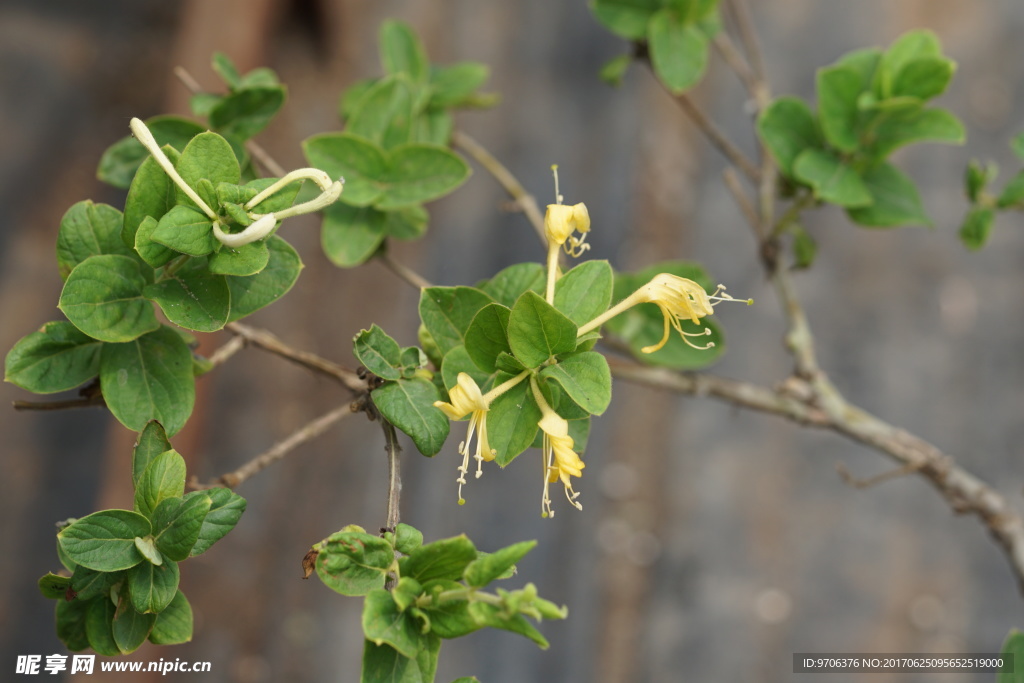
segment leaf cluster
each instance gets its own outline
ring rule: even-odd
[[[133,482],[135,489],[133,510],[102,510],[65,523],[57,535],[59,559],[71,576],[50,573],[40,579],[39,586],[44,596],[57,600],[56,621],[58,638],[73,652],[90,647],[99,654],[111,656],[133,652],[147,639],[156,644],[175,644],[189,641],[192,636],[192,609],[179,587],[179,562],[203,553],[235,526],[247,506],[244,498],[223,487],[185,493],[185,462],[168,441],[162,425],[151,421],[140,434],[133,452]]]
[[[965,170],[964,185],[965,193],[971,204],[960,228],[959,235],[964,245],[973,250],[979,249],[987,243],[998,212],[1012,210],[1017,211],[1024,210],[1024,170],[1020,170],[997,192],[990,191],[989,186],[999,175],[999,167],[993,163],[984,165],[973,159]],[[1014,154],[1020,161],[1024,163],[1024,132],[1012,139],[1010,146]]]
[[[536,545],[535,541],[517,543],[490,554],[479,551],[464,535],[423,544],[420,531],[401,523],[394,531],[375,536],[352,524],[313,546],[315,572],[325,585],[343,595],[365,597],[362,619],[365,640],[362,679],[365,683],[402,682],[430,683],[434,680],[441,641],[466,635],[482,628],[496,628],[524,635],[543,649],[549,645],[541,633],[526,619],[564,619],[568,610],[540,597],[532,583],[513,591],[497,588],[494,593],[486,590],[492,582],[514,576],[516,563]]]
[[[474,62],[463,62],[448,66],[431,65],[422,44],[407,24],[387,20],[380,29],[380,55],[385,76],[353,83],[340,98],[339,115],[345,123],[343,131],[316,135],[302,143],[308,163],[329,173],[333,177],[345,177],[346,187],[339,202],[325,211],[322,229],[322,244],[325,254],[339,267],[357,266],[372,257],[388,238],[411,240],[423,236],[429,217],[422,204],[439,198],[453,191],[471,175],[468,165],[448,148],[453,129],[452,110],[493,105],[497,98],[476,92],[490,75],[487,66]]]

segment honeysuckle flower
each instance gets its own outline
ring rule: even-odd
[[[172,180],[212,221],[213,234],[217,240],[226,246],[236,248],[264,238],[272,232],[279,221],[292,216],[318,211],[335,202],[343,190],[344,178],[334,181],[322,170],[311,168],[298,169],[287,174],[260,192],[251,200],[246,203],[244,207],[253,223],[237,233],[228,233],[223,230],[221,219],[185,181],[163,151],[144,122],[134,117],[129,124],[135,136]],[[307,179],[313,181],[321,189],[321,194],[314,199],[273,213],[262,214],[251,211],[255,206],[291,182]]]
[[[498,396],[522,381],[530,373],[524,372],[484,394],[470,375],[466,373],[459,373],[456,385],[449,392],[450,402],[436,401],[433,405],[441,410],[450,420],[460,420],[467,415],[471,415],[466,439],[460,443],[458,452],[464,457],[462,463],[457,469],[460,474],[456,481],[459,485],[458,501],[461,506],[465,501],[461,494],[462,486],[467,483],[465,477],[469,470],[470,449],[474,434],[477,434],[477,447],[474,457],[477,462],[476,478],[482,477],[482,462],[495,460],[496,451],[490,447],[487,437],[486,415],[492,401]]]
[[[664,331],[662,339],[657,343],[640,349],[645,353],[652,353],[660,349],[667,343],[671,327],[675,328],[685,343],[696,349],[705,350],[714,347],[714,342],[701,346],[693,343],[689,338],[710,335],[712,331],[706,326],[701,333],[683,331],[680,320],[685,319],[701,326],[701,319],[714,313],[714,306],[723,301],[745,301],[749,306],[753,303],[752,299],[738,300],[726,293],[724,285],[719,284],[713,293],[709,294],[697,283],[692,280],[667,273],[661,273],[621,302],[578,329],[578,334],[583,335],[597,328],[606,321],[639,303],[655,303],[664,315]]]
[[[576,500],[580,494],[574,491],[571,480],[572,476],[581,477],[585,464],[574,450],[574,441],[568,434],[568,422],[551,408],[543,397],[535,380],[531,379],[531,386],[536,400],[542,412],[542,419],[537,423],[543,433],[542,444],[544,483],[542,499],[542,517],[554,517],[549,492],[549,484],[562,480],[567,500],[578,510],[582,510],[582,505]]]
[[[553,304],[555,283],[558,275],[558,249],[563,247],[566,253],[575,258],[579,257],[591,246],[585,243],[586,234],[590,229],[591,224],[588,210],[583,202],[571,206],[563,204],[563,198],[558,189],[557,165],[553,165],[552,170],[554,175],[556,203],[547,206],[544,223],[544,230],[548,245],[546,301]],[[580,237],[574,235],[578,232]]]

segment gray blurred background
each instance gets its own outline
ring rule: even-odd
[[[485,682],[789,681],[792,652],[995,652],[1010,627],[1024,627],[1022,600],[1001,553],[974,519],[958,518],[924,481],[910,476],[858,491],[840,481],[837,462],[866,477],[891,468],[881,456],[833,436],[701,399],[683,398],[617,383],[612,408],[595,426],[581,484],[583,513],[556,499],[556,519],[540,520],[536,452],[468,484],[466,506],[455,505],[458,428],[440,455],[427,461],[405,443],[403,517],[432,540],[464,531],[485,550],[536,537],[540,545],[520,566],[519,582],[534,581],[544,596],[571,607],[568,621],[543,623],[548,652],[510,633],[482,633],[444,644],[437,681],[473,674]],[[493,68],[489,88],[505,98],[497,110],[462,115],[457,124],[490,148],[544,204],[552,194],[549,166],[558,162],[566,201],[586,201],[593,220],[591,256],[630,269],[668,258],[698,259],[737,296],[754,296],[757,306],[719,309],[730,349],[713,372],[770,385],[789,374],[777,302],[760,274],[750,234],[719,180],[724,165],[645,70],[634,66],[618,91],[598,82],[597,69],[627,46],[597,25],[582,1],[355,0],[93,0],[1,0],[0,25],[0,349],[54,318],[61,284],[52,254],[60,218],[69,205],[86,198],[122,206],[123,194],[94,180],[102,149],[127,133],[130,117],[186,112],[186,93],[170,72],[181,64],[209,89],[218,86],[208,62],[214,50],[226,51],[242,69],[272,66],[290,88],[287,108],[258,140],[288,169],[304,165],[298,142],[314,133],[337,129],[336,96],[350,82],[380,73],[375,35],[384,17],[412,23],[436,61],[481,60]],[[807,222],[821,249],[814,270],[796,277],[819,342],[822,363],[852,402],[932,441],[1016,503],[1021,502],[1024,398],[1024,241],[1017,216],[1001,218],[988,249],[968,255],[954,234],[966,207],[959,181],[968,158],[993,159],[1005,167],[999,185],[1018,168],[1005,143],[1024,126],[1024,4],[1010,0],[752,0],[775,94],[813,95],[814,69],[859,46],[886,45],[909,27],[934,28],[960,69],[942,103],[965,120],[970,138],[966,147],[919,146],[897,160],[918,181],[935,230],[858,231],[838,211],[816,211]],[[196,612],[195,641],[175,648],[142,648],[130,660],[210,660],[213,673],[160,678],[248,683],[358,681],[361,603],[301,578],[300,560],[310,545],[348,523],[378,528],[385,518],[385,461],[379,428],[360,417],[348,420],[238,489],[250,505],[234,534],[184,567],[182,585]],[[129,455],[134,436],[100,410],[29,414],[0,409],[0,668],[0,678],[12,681],[16,654],[68,654],[52,632],[52,604],[37,594],[35,579],[57,567],[53,522],[106,507],[131,506]],[[191,425],[173,441],[202,481],[233,469],[313,418],[350,399],[339,387],[258,350],[248,350],[202,381]],[[404,344],[415,343],[417,293],[376,263],[348,272],[334,268],[320,252],[317,220],[289,222],[287,237],[302,253],[307,268],[289,297],[251,318],[291,344],[351,366],[352,335],[376,321]],[[395,245],[395,255],[440,285],[470,284],[511,263],[543,256],[524,217],[502,211],[502,189],[479,169],[462,190],[431,207],[430,231],[423,243]],[[747,152],[755,152],[743,90],[718,59],[695,97]],[[2,404],[33,397],[9,384],[0,389]],[[872,682],[927,680],[913,675],[871,675]],[[203,339],[207,353],[229,339],[224,332]],[[994,680],[994,675],[948,676],[943,681]]]

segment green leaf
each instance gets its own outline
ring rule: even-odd
[[[871,192],[856,171],[833,153],[818,149],[807,149],[796,158],[794,165],[794,174],[796,178],[812,187],[816,198],[845,207],[858,207],[870,205],[873,201]]]
[[[108,342],[128,342],[159,327],[152,305],[141,296],[146,280],[137,261],[123,255],[99,255],[90,257],[75,267],[69,275],[61,294],[59,307],[77,328],[91,337]]]
[[[150,563],[157,565],[162,565],[163,561],[163,557],[157,548],[151,536],[144,537],[146,538],[136,537],[134,540],[136,547],[145,559]]]
[[[407,75],[393,75],[381,79],[365,92],[358,103],[353,109],[346,122],[346,132],[362,137],[386,149],[401,144],[405,144],[411,142],[411,133],[414,114],[414,95]]]
[[[67,592],[71,587],[71,578],[66,576],[60,576],[51,572],[46,574],[38,580],[37,584],[40,591],[43,596],[48,599],[65,599]]]
[[[925,29],[918,29],[903,33],[889,48],[882,59],[882,67],[887,73],[891,79],[896,79],[911,61],[920,59],[941,57],[941,47],[939,39],[932,31]]]
[[[159,224],[157,220],[151,216],[146,216],[138,226],[135,236],[135,250],[145,263],[153,268],[157,268],[165,265],[180,254],[161,244],[153,241],[152,236]]]
[[[397,551],[404,554],[408,554],[422,545],[423,539],[422,533],[415,528],[407,524],[401,523],[396,526],[394,547]]]
[[[509,343],[515,356],[528,367],[534,368],[556,355],[573,351],[576,347],[577,327],[572,321],[549,304],[540,296],[529,290],[519,298],[512,309],[508,325]]]
[[[465,347],[460,345],[449,352],[445,355],[441,367],[442,380],[448,392],[456,385],[458,375],[463,372],[469,374],[479,387],[483,390],[490,377],[489,373],[482,371],[470,357]]]
[[[112,624],[112,632],[115,643],[122,654],[128,654],[134,651],[144,643],[149,635],[154,625],[156,614],[143,614],[135,610],[126,591],[122,590],[121,596],[116,609]]]
[[[134,252],[121,239],[120,235],[124,218],[119,210],[105,204],[96,204],[87,200],[76,203],[66,212],[61,221],[57,242],[57,261],[62,280],[66,280],[72,269],[90,256],[104,254],[119,254],[127,256],[134,256]]]
[[[1012,208],[1020,208],[1024,207],[1024,171],[1020,171],[1010,180],[999,195],[996,206],[1001,209]],[[972,200],[976,201],[976,195]]]
[[[676,94],[684,92],[698,83],[706,71],[709,57],[709,38],[698,25],[688,22],[677,12],[667,8],[658,11],[651,17],[648,28],[648,38],[652,64],[657,75],[667,89]]]
[[[202,554],[234,528],[247,507],[247,501],[241,496],[225,488],[213,488],[202,491],[191,492],[184,497],[187,505],[191,498],[209,497],[212,502],[209,510],[203,519],[198,539],[192,547],[189,556],[196,556]]]
[[[157,221],[177,204],[177,187],[155,160],[148,156],[142,163],[131,184],[125,202],[123,228],[120,236],[126,246],[133,247],[137,244],[137,232],[144,220],[148,217]],[[166,146],[162,149],[173,164],[181,157],[173,148]],[[142,149],[140,144],[133,140]]]
[[[926,100],[939,96],[945,91],[956,69],[955,63],[949,59],[934,57],[913,59],[905,64],[893,80],[892,91],[893,97],[908,96]]]
[[[422,289],[419,305],[419,313],[422,321],[442,354],[446,354],[455,347],[463,344],[465,335],[473,319],[480,309],[492,302],[492,298],[477,288],[461,287],[436,287]]]
[[[344,530],[333,534],[323,542],[316,560],[317,575],[326,586],[343,595],[354,596],[364,596],[374,590],[383,588],[388,571],[394,561],[394,548],[384,539],[359,531],[348,531]]]
[[[531,446],[538,431],[538,423],[543,416],[532,394],[529,380],[524,380],[492,401],[486,416],[489,446],[496,451],[495,460],[499,466],[505,467],[521,453]],[[504,381],[507,377],[499,375],[495,382]]]
[[[156,508],[163,499],[181,497],[184,493],[186,465],[184,460],[175,450],[169,450],[152,458],[137,481],[134,502],[135,510],[151,519]]]
[[[103,510],[78,519],[63,529],[58,534],[58,541],[63,551],[77,564],[97,571],[112,572],[130,568],[143,561],[143,557],[135,545],[135,538],[149,535],[152,529],[149,520],[141,514],[125,510]]]
[[[610,304],[613,290],[614,275],[611,267],[607,260],[590,260],[577,265],[557,281],[555,287],[554,306],[580,327],[607,310]]]
[[[1010,145],[1011,149],[1017,158],[1024,162],[1024,131],[1012,139]]]
[[[984,246],[988,239],[994,222],[995,212],[992,208],[973,207],[969,212],[960,229],[959,236],[964,245],[971,250],[977,250]]]
[[[101,572],[82,566],[76,566],[71,578],[71,585],[79,600],[89,600],[93,598],[102,596],[103,599],[109,599],[110,593],[110,588],[114,586],[124,578],[125,571],[111,572]]]
[[[207,266],[207,258],[194,258],[189,260],[171,276],[147,287],[142,291],[145,297],[157,303],[169,321],[186,329],[204,332],[212,332],[223,328],[227,321],[231,307],[230,292],[225,276],[211,273]]]
[[[470,103],[472,93],[485,83],[489,77],[491,71],[487,65],[477,62],[462,62],[442,67],[433,67],[430,76],[431,95],[430,102],[431,107],[451,108],[463,106]]]
[[[435,604],[429,604],[421,608],[430,620],[430,629],[433,634],[445,639],[456,638],[479,630],[480,626],[469,614],[467,600],[448,600]],[[465,585],[449,580],[435,580],[425,584],[424,589],[427,595],[437,595],[444,591],[465,590]]]
[[[138,487],[139,480],[146,468],[156,456],[172,450],[172,446],[167,437],[163,427],[158,421],[153,420],[146,423],[140,433],[133,450],[133,486]]]
[[[609,60],[600,68],[599,77],[605,83],[614,87],[621,86],[624,80],[627,71],[633,60],[632,54],[623,54]]]
[[[1024,647],[1024,633],[1016,629],[1011,629],[1000,651],[1006,660],[1012,659],[1012,666],[1004,667],[1004,670],[999,672],[996,683],[1024,683]]]
[[[847,66],[832,66],[819,69],[817,73],[817,87],[820,124],[825,137],[831,145],[844,152],[853,152],[858,148],[860,141],[860,113],[857,100],[866,88],[862,76],[855,68]]]
[[[335,265],[345,268],[356,266],[365,262],[377,252],[385,238],[387,231],[388,218],[392,212],[383,212],[369,206],[359,207],[337,202],[324,210],[322,223],[321,242],[325,254]]]
[[[537,541],[524,541],[480,557],[467,566],[464,572],[464,578],[468,586],[477,587],[483,587],[506,574],[518,561],[536,546]]]
[[[229,323],[238,320],[274,302],[288,292],[297,280],[303,267],[301,259],[296,251],[283,239],[274,235],[265,240],[270,253],[268,265],[257,274],[245,277],[227,276],[227,281],[230,292],[231,309],[229,316]]]
[[[884,163],[863,173],[861,177],[875,201],[871,205],[864,208],[852,208],[847,210],[847,214],[854,222],[864,226],[875,227],[894,227],[904,225],[933,225],[925,212],[915,184],[911,179],[890,163]]]
[[[427,56],[419,39],[406,22],[387,20],[380,27],[380,60],[388,74],[407,74],[415,83],[426,83],[430,64],[427,60]]]
[[[102,343],[82,333],[69,322],[56,321],[47,323],[39,331],[30,334],[18,341],[8,353],[5,362],[5,380],[30,391],[41,394],[54,393],[71,389],[93,379],[99,372],[99,356]]]
[[[477,552],[471,541],[463,534],[455,537],[438,540],[415,549],[407,556],[399,559],[400,576],[413,578],[423,584],[436,579],[457,580],[461,578],[466,567],[477,558]]]
[[[303,142],[304,153],[311,165],[325,171],[333,178],[345,177],[345,186],[340,201],[351,206],[370,206],[383,194],[382,181],[389,169],[389,160],[386,152],[377,145],[363,138],[347,133],[328,133],[311,137]]]
[[[115,614],[116,606],[109,598],[101,597],[88,602],[89,606],[86,616],[86,630],[89,646],[99,654],[106,656],[117,656],[122,654],[114,638],[112,624]]]
[[[483,371],[489,373],[495,371],[495,360],[501,352],[511,353],[511,348],[508,341],[507,330],[511,310],[497,302],[483,307],[474,317],[465,334],[465,348],[471,360]]]
[[[405,657],[388,645],[377,645],[370,640],[366,640],[364,646],[361,683],[424,683],[423,675],[419,665],[416,660]]]
[[[244,277],[259,273],[268,265],[270,256],[269,249],[264,239],[237,247],[223,247],[209,258],[208,269],[210,274],[239,276]]]
[[[231,94],[219,100],[209,113],[210,125],[223,135],[242,141],[252,138],[265,128],[284,104],[286,97],[286,89],[282,86],[251,87]]]
[[[367,639],[378,645],[388,644],[405,657],[414,658],[417,652],[420,634],[418,626],[410,615],[400,610],[390,592],[382,589],[373,589],[365,597],[362,618],[362,626]]]
[[[474,602],[469,605],[469,612],[477,622],[484,626],[510,631],[525,636],[534,642],[542,649],[547,649],[549,645],[547,641],[539,631],[534,627],[520,614],[508,615],[505,610],[498,606],[480,602]]]
[[[191,641],[193,630],[193,615],[190,605],[182,592],[178,590],[169,605],[156,616],[156,620],[148,637],[151,643],[162,645],[172,645]]]
[[[384,212],[385,220],[384,227],[387,235],[394,238],[405,241],[418,239],[425,234],[430,214],[421,206],[416,205],[397,210]]]
[[[237,90],[241,85],[241,77],[236,67],[233,62],[225,53],[217,51],[213,54],[211,60],[211,65],[213,69],[223,80],[230,90]]]
[[[447,416],[432,404],[441,398],[435,385],[423,378],[416,377],[387,383],[371,392],[374,404],[383,416],[396,427],[408,435],[422,454],[432,456],[440,451],[449,433],[449,424]]]
[[[426,144],[410,144],[398,146],[390,151],[389,171],[385,179],[382,196],[374,203],[377,208],[383,210],[401,208],[439,198],[451,192],[464,182],[471,173],[469,166],[461,157],[442,146]]]
[[[141,164],[150,157],[147,151],[133,136],[126,136],[107,149],[102,156],[97,172],[98,179],[120,189],[128,189]],[[161,147],[170,147],[177,151],[184,149],[190,139],[200,133],[204,132],[205,128],[194,122],[175,116],[158,116],[146,119],[146,124],[156,140]],[[172,162],[177,158],[176,154],[171,158]]]
[[[222,182],[238,184],[242,178],[238,160],[229,142],[214,132],[205,132],[194,137],[183,150],[180,158],[176,164],[176,169],[186,184],[199,192],[199,180],[207,180],[215,187]],[[197,208],[181,189],[177,188],[177,203]]]
[[[792,223],[789,230],[794,233],[793,245],[792,245],[794,256],[794,269],[803,269],[808,268],[813,264],[817,251],[817,244],[813,238],[801,224],[797,223]]]
[[[899,147],[912,143],[928,141],[962,145],[966,137],[963,125],[954,115],[942,108],[902,110],[895,112],[874,126],[872,138],[869,142],[869,148],[873,157],[877,159],[885,158]]]
[[[794,97],[782,97],[773,101],[762,113],[757,122],[758,133],[776,161],[784,175],[793,178],[793,165],[796,158],[806,149],[823,147],[824,143],[815,117],[806,103],[801,99]]]
[[[575,403],[591,414],[600,415],[607,409],[611,399],[611,377],[608,364],[604,356],[597,352],[587,351],[566,356],[556,364],[544,368],[540,373],[540,377],[552,380],[558,383]]]
[[[190,206],[178,205],[171,209],[159,219],[156,227],[149,236],[150,240],[178,252],[194,256],[202,256],[212,253],[219,245],[213,233],[212,222],[205,214]]]
[[[150,420],[158,420],[169,435],[177,434],[191,413],[195,397],[195,391],[191,352],[181,337],[171,328],[164,326],[131,342],[104,345],[100,358],[100,381],[107,406],[119,421],[133,431],[141,431]]]
[[[212,505],[212,498],[203,491],[197,491],[185,497],[167,497],[158,503],[151,516],[157,549],[170,560],[176,562],[185,560],[190,556],[199,537],[203,525]]]
[[[399,344],[374,323],[369,330],[363,330],[354,338],[354,353],[361,363],[371,372],[384,380],[399,380],[402,376],[402,372],[396,366],[401,366],[401,350]]]
[[[613,33],[627,39],[634,40],[642,40],[647,37],[648,25],[652,17],[664,4],[659,0],[590,0],[589,5],[596,19]]]
[[[161,612],[168,607],[176,594],[180,577],[180,571],[176,562],[170,561],[157,565],[147,562],[143,562],[128,570],[126,576],[128,583],[132,605],[137,612],[144,613],[156,613]]]
[[[543,267],[539,263],[528,262],[513,265],[501,270],[489,280],[479,284],[478,288],[493,298],[493,300],[507,307],[511,308],[519,297],[526,291],[530,290],[543,294],[547,275]]]
[[[70,651],[76,652],[91,646],[87,633],[87,618],[89,610],[94,601],[76,600],[71,601],[59,600],[56,605],[55,616],[57,637]]]

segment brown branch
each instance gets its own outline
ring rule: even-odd
[[[212,367],[218,367],[224,363],[239,351],[245,347],[246,341],[244,337],[235,335],[229,341],[218,348],[208,359]]]
[[[35,401],[17,400],[12,402],[13,409],[19,411],[52,411],[105,406],[105,402],[102,395],[98,395],[85,398],[51,401]]]
[[[975,515],[987,529],[1002,549],[1018,582],[1018,587],[1024,593],[1024,521],[1001,494],[956,463],[953,458],[926,441],[849,404],[836,392],[824,397],[819,392],[820,380],[802,384],[793,378],[777,390],[705,374],[678,373],[670,370],[613,362],[610,366],[615,377],[691,396],[707,396],[738,406],[783,417],[803,425],[830,430],[885,454],[907,471],[916,471],[934,487],[956,513]]]
[[[845,483],[857,489],[865,489],[874,487],[883,482],[909,475],[915,473],[920,469],[920,465],[904,465],[867,478],[857,478],[848,470],[842,462],[836,463],[836,470]]]
[[[239,468],[223,475],[211,482],[203,484],[194,480],[189,483],[190,488],[195,490],[219,487],[233,488],[287,455],[303,444],[319,436],[336,423],[354,413],[352,405],[348,404],[336,408],[310,422],[283,440],[275,444],[271,448],[255,457]]]
[[[513,199],[533,226],[545,248],[547,244],[544,227],[544,218],[534,197],[527,191],[513,174],[503,165],[484,147],[469,135],[456,129],[452,135],[452,142],[485,168],[499,183]]]
[[[678,103],[683,111],[704,134],[713,145],[749,178],[752,182],[759,183],[761,178],[761,172],[755,164],[727,138],[723,132],[706,116],[686,93],[673,94],[674,100]]]
[[[383,249],[377,254],[377,259],[397,276],[409,284],[418,289],[428,288],[433,286],[429,281],[407,266],[395,260],[391,255],[387,249]]]
[[[270,332],[235,322],[227,325],[225,329],[245,339],[246,342],[314,371],[332,378],[354,392],[363,392],[367,388],[365,380],[361,379],[358,374],[342,366],[311,353],[295,349],[280,340]]]
[[[395,427],[381,415],[380,421],[385,437],[385,448],[388,460],[388,491],[386,529],[393,532],[396,528],[400,520],[400,499],[402,487],[400,468],[400,455],[402,450],[398,442]]]
[[[737,75],[752,96],[756,93],[761,86],[761,82],[744,57],[738,50],[726,33],[720,32],[714,37],[714,45],[730,67]]]

